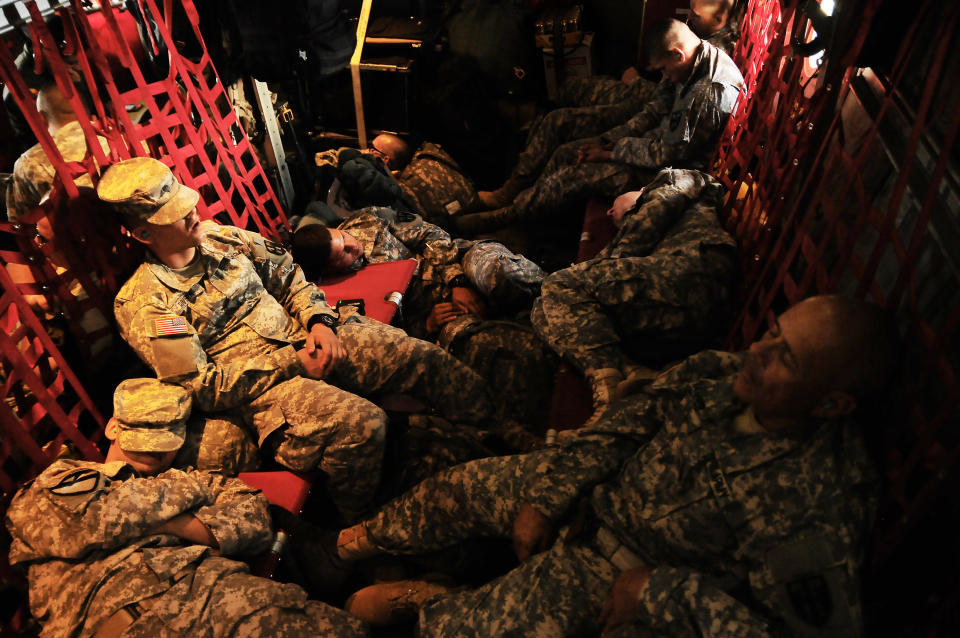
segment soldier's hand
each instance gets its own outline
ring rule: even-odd
[[[621,77],[621,81],[625,84],[630,84],[637,80],[640,76],[638,70],[633,65],[625,70]]]
[[[483,318],[486,309],[486,305],[482,297],[475,291],[470,288],[464,287],[456,287],[452,289],[452,301],[459,309],[475,316],[479,318]]]
[[[518,559],[522,562],[532,555],[544,551],[550,547],[554,538],[554,532],[552,524],[548,518],[529,503],[523,503],[521,506],[513,525],[513,544]]]
[[[336,335],[330,328],[318,323],[313,326],[308,334],[304,348],[297,352],[310,378],[323,379],[346,357],[345,350]]]
[[[587,162],[595,162],[608,161],[612,159],[612,146],[608,145],[592,144],[581,146],[578,150],[577,164],[581,164]]]
[[[426,321],[426,328],[429,333],[434,333],[439,331],[444,324],[465,313],[452,302],[443,302],[435,305],[432,310]]]
[[[636,621],[639,616],[639,598],[648,583],[650,576],[650,570],[645,567],[640,566],[621,573],[614,582],[602,609],[599,621],[603,626],[603,635],[607,634],[618,626]]]

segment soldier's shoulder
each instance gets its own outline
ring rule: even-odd
[[[53,166],[39,142],[21,154],[14,164],[13,173],[14,177],[30,177],[40,171],[53,173]]]
[[[123,305],[130,301],[141,300],[146,296],[153,295],[158,288],[156,281],[156,277],[151,273],[150,268],[147,263],[142,263],[137,269],[120,288],[115,297],[115,305]]]

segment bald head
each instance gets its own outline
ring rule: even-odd
[[[822,318],[822,373],[833,388],[850,393],[860,401],[871,399],[886,389],[895,373],[899,360],[901,343],[899,333],[893,319],[877,306],[855,299],[839,295],[824,295],[810,298],[797,305],[808,307],[811,312]]]
[[[409,163],[411,156],[409,144],[398,136],[390,134],[380,134],[371,141],[370,150],[382,159],[389,169],[394,170],[401,170]]]
[[[706,38],[727,26],[730,19],[734,4],[734,0],[691,0],[690,5],[691,12],[688,23],[695,34],[702,38]]]
[[[674,19],[668,19],[652,25],[645,35],[645,48],[651,69],[661,71],[666,78],[673,82],[682,83],[690,76],[702,41],[686,24]]]
[[[763,336],[750,346],[744,366],[734,384],[734,391],[743,400],[753,406],[758,417],[770,430],[800,427],[816,418],[832,418],[849,414],[884,390],[894,376],[899,358],[900,339],[894,324],[879,308],[858,300],[836,295],[811,297],[797,304],[778,317]]]
[[[48,83],[39,90],[36,102],[37,111],[46,120],[49,132],[53,134],[67,124],[78,119],[69,101],[63,94],[58,86],[54,83]]]

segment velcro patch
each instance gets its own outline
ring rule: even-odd
[[[158,337],[163,336],[181,334],[188,334],[186,318],[178,316],[164,316],[155,319],[155,332]]]
[[[100,473],[95,470],[89,469],[79,469],[68,474],[61,479],[56,485],[49,488],[52,493],[63,496],[85,494],[93,491],[98,486],[100,479]]]

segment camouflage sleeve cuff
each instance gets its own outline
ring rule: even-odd
[[[274,355],[285,379],[287,379],[304,374],[306,371],[298,355],[296,350],[291,344],[276,351]]]
[[[627,137],[619,139],[614,145],[612,151],[612,158],[614,161],[637,166],[647,166],[648,162],[643,161],[650,155],[650,141],[646,138],[642,137],[636,138]]]

